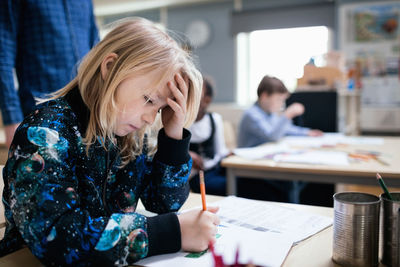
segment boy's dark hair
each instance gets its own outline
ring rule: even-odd
[[[275,93],[284,94],[290,93],[286,87],[283,83],[282,81],[275,77],[272,77],[267,75],[265,76],[264,76],[260,83],[258,87],[257,92],[258,97],[259,97],[264,93],[268,93],[266,94],[271,95]]]
[[[203,85],[205,89],[205,96],[210,96],[208,97],[213,98],[214,93],[213,84],[213,80],[212,82],[211,78],[203,76]]]

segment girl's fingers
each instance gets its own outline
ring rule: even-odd
[[[172,93],[174,97],[176,102],[183,107],[184,107],[185,103],[185,98],[182,92],[173,82],[169,82],[168,84]]]
[[[211,206],[207,208],[207,210],[213,213],[216,213],[219,209],[219,207],[217,206]]]
[[[189,79],[187,75],[182,76],[181,74],[177,74],[176,76],[179,81],[180,79],[179,86],[180,88],[185,90],[182,90],[182,94],[183,94],[185,99],[187,99],[189,87]]]
[[[180,113],[182,112],[182,108],[178,103],[173,100],[169,98],[167,98],[167,103],[169,107],[173,110],[175,114]]]
[[[218,217],[214,218],[213,223],[213,224],[217,226],[218,225],[220,224],[220,219],[221,218]]]
[[[174,78],[177,84],[182,92],[183,95],[187,95],[188,87],[187,81],[184,79],[180,73],[176,73],[178,74],[175,74]],[[186,79],[186,76],[185,77]]]
[[[185,98],[187,98],[188,94],[189,94],[189,90],[190,84],[189,78],[186,74],[183,78],[185,80],[186,90]]]
[[[183,100],[186,101],[188,93],[188,85],[189,83],[188,78],[189,77],[185,76],[185,80],[180,73],[179,75],[179,73],[175,75],[175,80],[179,88],[179,90],[182,94],[183,96]]]

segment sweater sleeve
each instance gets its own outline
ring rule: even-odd
[[[189,143],[191,135],[189,131],[185,129],[183,135],[183,140],[178,140],[169,138],[162,129],[158,136],[158,149],[153,159],[149,162],[144,188],[141,195],[141,199],[147,210],[160,214],[173,211],[177,211],[181,207],[188,197],[189,191],[188,179],[192,165],[192,161],[189,155]]]
[[[310,128],[298,126],[293,124],[293,122],[291,122],[290,126],[288,128],[286,135],[301,136],[306,136],[310,130]]]
[[[60,121],[56,120],[45,126],[33,123],[23,123],[17,130],[10,151],[10,156],[5,167],[4,174],[7,180],[10,193],[8,201],[12,214],[12,219],[21,236],[34,255],[46,265],[58,265],[75,264],[81,262],[88,261],[104,229],[110,218],[99,216],[92,216],[81,202],[79,194],[79,183],[74,171],[76,159],[73,155],[72,139],[63,134],[55,129]]]
[[[192,165],[192,161],[189,155],[189,143],[191,135],[189,131],[185,129],[182,140],[176,140],[168,137],[163,129],[159,132],[158,139],[158,147],[157,152],[154,157],[149,163],[144,188],[141,195],[141,200],[147,210],[168,216],[172,216],[170,212],[177,211],[187,199],[189,192],[188,179]],[[159,218],[149,218],[148,228],[149,242],[149,255],[178,251],[181,246],[181,240],[179,223],[175,213],[173,217],[164,217],[164,222]],[[168,240],[168,243],[164,241],[162,240]],[[167,225],[163,224],[168,221]]]
[[[110,215],[100,214],[93,214],[87,209],[87,205],[81,197],[79,180],[85,178],[76,176],[75,168],[78,158],[76,154],[83,146],[76,145],[77,135],[73,127],[64,127],[66,118],[51,120],[46,126],[42,123],[22,123],[16,133],[5,170],[10,194],[7,202],[13,215],[12,220],[24,241],[35,256],[47,266],[71,265],[78,266],[94,263],[100,266],[113,265],[128,265],[148,255],[179,251],[181,244],[179,223],[175,213],[167,213],[159,216],[148,218],[137,213],[114,213]],[[168,245],[161,241],[168,240]]]
[[[239,131],[238,146],[241,147],[249,147],[258,145],[262,144],[266,142],[277,141],[284,136],[290,126],[291,122],[289,119],[284,116],[280,116],[273,114],[268,115],[257,106],[253,106],[248,110],[246,111],[241,120]]]

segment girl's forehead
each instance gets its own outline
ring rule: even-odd
[[[150,94],[152,98],[156,99],[157,100],[165,100],[166,102],[166,98],[171,98],[173,95],[171,90],[168,85],[167,81],[164,82],[158,86],[155,87]]]
[[[165,70],[155,69],[153,70],[147,70],[136,71],[130,74],[124,81],[127,80],[141,88],[144,93],[151,94],[162,94],[162,88],[166,86],[168,81],[173,80],[173,74],[166,73]]]

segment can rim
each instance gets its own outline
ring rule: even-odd
[[[381,200],[381,198],[375,195],[369,193],[357,192],[349,191],[347,192],[340,192],[336,193],[333,195],[333,199],[342,203],[345,203],[357,205],[374,204],[379,203]],[[370,201],[366,200],[367,201],[352,201],[340,198],[345,195],[351,195],[349,194],[356,195],[360,195],[370,197],[371,199]],[[371,200],[374,199],[376,200]]]
[[[391,200],[388,198],[387,198],[385,193],[383,193],[385,192],[381,193],[379,197],[382,199],[384,199],[386,201],[396,203],[400,203],[400,200]],[[394,191],[396,192],[390,192],[391,195],[396,194],[396,195],[400,195],[400,192],[398,191]]]

